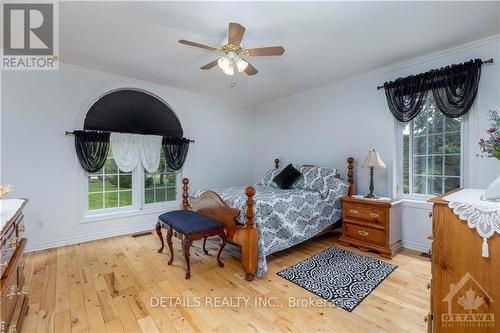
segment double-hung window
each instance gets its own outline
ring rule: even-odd
[[[149,173],[144,169],[144,204],[151,204],[160,203],[168,201],[172,201],[176,199],[176,172],[170,169],[166,163],[162,147],[159,169],[155,172]]]
[[[140,162],[136,169],[131,172],[124,172],[119,170],[113,158],[112,151],[110,147],[106,162],[103,168],[98,172],[87,175],[87,211],[91,214],[131,209],[138,209],[165,204],[177,200],[177,173],[169,168],[166,163],[162,149],[159,167],[157,171],[150,173],[146,171]]]
[[[462,186],[462,140],[463,126],[461,118],[450,118],[441,113],[437,107],[431,93],[429,92],[424,108],[413,120],[405,124],[403,128],[403,141],[402,190],[402,194],[413,195],[425,195],[430,196],[442,194]]]
[[[132,206],[132,172],[123,172],[119,170],[113,158],[111,149],[109,149],[108,156],[104,166],[98,173],[88,174],[88,211]]]

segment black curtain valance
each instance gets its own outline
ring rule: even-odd
[[[179,170],[183,165],[186,159],[189,148],[190,140],[185,138],[163,137],[163,143],[164,151],[166,162],[169,167],[174,170]]]
[[[75,135],[75,146],[78,158],[83,169],[90,173],[98,172],[105,164],[109,149],[109,144],[110,132],[100,131],[75,130],[75,131],[66,133]],[[173,170],[177,170],[181,169],[186,159],[189,148],[189,144],[194,141],[187,138],[181,137],[164,136],[162,140],[162,144],[164,148],[164,155],[168,166]]]
[[[384,84],[387,102],[390,110],[396,119],[403,122],[408,122],[418,115],[424,106],[428,93],[432,92],[437,108],[445,115],[452,118],[457,118],[466,114],[470,109],[474,102],[477,93],[481,72],[481,67],[483,63],[481,59],[475,59],[464,63],[449,66],[413,76],[398,79]]]
[[[83,131],[79,130],[73,132],[75,139],[75,147],[78,158],[83,169],[90,173],[98,172],[104,165],[106,161],[109,149],[109,138],[110,134],[109,132],[89,131]]]

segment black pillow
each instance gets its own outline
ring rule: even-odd
[[[282,170],[273,180],[281,189],[287,189],[291,187],[299,178],[302,174],[295,168],[294,168],[292,164],[290,164]]]

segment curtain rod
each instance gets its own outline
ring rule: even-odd
[[[482,64],[492,64],[494,63],[494,59],[493,58],[486,60],[482,61]],[[377,90],[379,90],[385,88],[384,85],[380,85],[382,86],[377,86]]]
[[[74,135],[74,132],[72,131],[65,131],[65,135],[68,136]],[[190,143],[195,143],[195,141],[196,140],[188,139]],[[110,133],[112,132],[106,131],[98,131],[101,132]],[[168,136],[163,136],[166,137],[170,137]]]

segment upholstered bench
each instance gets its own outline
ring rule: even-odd
[[[172,265],[174,254],[172,244],[172,237],[175,233],[176,237],[182,240],[182,247],[187,266],[187,271],[185,275],[185,279],[190,279],[190,255],[189,253],[192,242],[203,238],[203,250],[205,254],[209,254],[205,246],[207,237],[219,235],[221,243],[217,256],[217,261],[220,267],[224,267],[223,263],[220,259],[221,252],[225,246],[227,239],[224,229],[224,225],[215,220],[190,210],[179,210],[165,213],[159,216],[158,222],[156,226],[156,230],[161,242],[161,247],[158,251],[160,254],[164,248],[164,243],[161,231],[161,227],[168,228],[166,239],[168,244],[171,256],[168,265]]]

